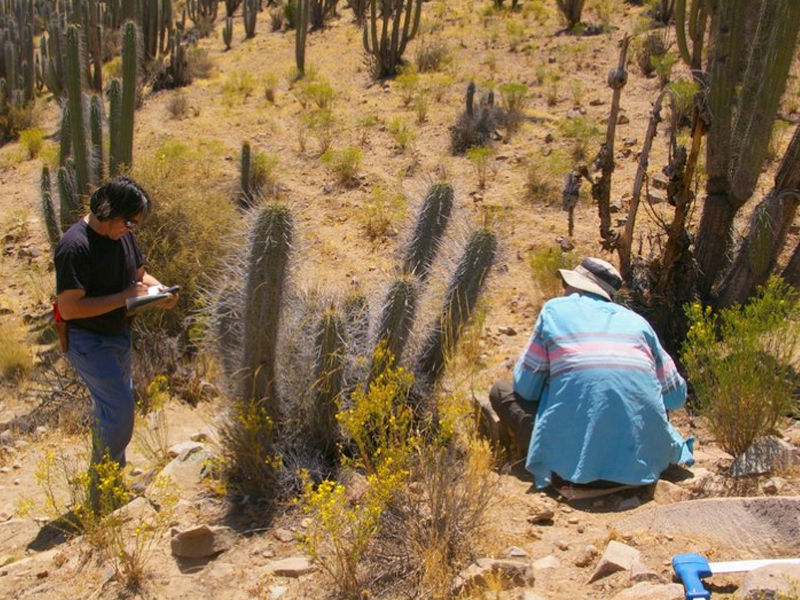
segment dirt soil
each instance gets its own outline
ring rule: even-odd
[[[201,185],[214,190],[232,190],[238,177],[237,158],[243,139],[280,158],[277,176],[282,194],[299,213],[303,266],[297,276],[306,287],[347,287],[353,283],[384,280],[395,266],[397,247],[413,211],[396,219],[385,235],[370,241],[361,215],[376,186],[417,197],[437,171],[446,170],[455,188],[458,219],[463,229],[491,213],[501,236],[502,253],[487,294],[489,308],[481,339],[481,369],[468,381],[451,372],[447,386],[485,396],[495,378],[508,378],[544,298],[531,277],[528,259],[530,249],[556,246],[556,237],[568,235],[557,189],[549,198],[532,200],[525,191],[526,161],[532,153],[548,148],[568,151],[569,143],[559,133],[558,122],[574,109],[601,120],[611,103],[605,76],[617,61],[619,39],[636,28],[644,9],[613,2],[610,32],[589,36],[563,35],[555,9],[482,16],[489,2],[456,1],[424,3],[425,39],[443,39],[453,60],[445,71],[453,78],[440,102],[430,96],[426,120],[417,124],[413,107],[404,106],[396,81],[373,83],[364,65],[360,34],[346,9],[322,31],[309,34],[307,62],[335,88],[336,147],[359,143],[359,119],[376,114],[380,123],[368,133],[357,187],[341,187],[319,159],[312,135],[300,150],[298,138],[302,109],[284,75],[294,66],[294,33],[271,32],[266,12],[259,16],[257,37],[245,42],[240,15],[235,18],[233,49],[224,53],[219,22],[213,35],[198,44],[208,50],[215,73],[182,90],[147,94],[136,116],[135,157],[144,156],[175,140],[194,148],[212,140],[218,150]],[[44,455],[77,456],[89,443],[79,428],[49,427],[24,435],[12,431],[0,456],[0,597],[11,598],[323,598],[332,588],[319,570],[295,579],[269,574],[271,561],[301,554],[295,537],[303,533],[302,515],[290,507],[266,529],[248,521],[246,507],[241,508],[235,544],[212,560],[183,562],[171,556],[169,530],[157,542],[140,592],[121,589],[109,565],[95,560],[80,537],[52,546],[41,544],[40,522],[17,515],[22,499],[42,499],[36,473]],[[743,558],[747,549],[710,544],[699,537],[618,533],[617,524],[627,516],[685,498],[765,494],[767,476],[736,482],[726,475],[732,458],[716,446],[700,420],[681,409],[671,418],[683,436],[695,435],[696,466],[675,476],[670,493],[654,493],[652,486],[570,504],[553,492],[539,493],[518,463],[499,469],[499,491],[490,509],[490,555],[503,558],[511,546],[523,549],[525,562],[554,557],[534,567],[536,578],[532,591],[548,599],[609,598],[634,584],[626,571],[587,583],[608,541],[615,538],[639,549],[657,584],[671,581],[670,558],[680,552],[699,552],[719,560]],[[28,160],[18,143],[0,147],[0,318],[22,323],[39,371],[56,353],[47,315],[55,286],[50,253],[38,207],[41,159]],[[530,90],[529,116],[515,135],[497,140],[486,186],[481,189],[469,159],[449,156],[449,129],[462,109],[465,86],[472,79],[479,82],[524,82]],[[631,65],[621,104],[628,121],[617,128],[617,159],[612,196],[626,206],[649,113],[660,84]],[[230,504],[196,474],[181,481],[179,509],[173,526],[179,529],[198,524],[230,524]],[[167,406],[170,443],[179,443],[206,428],[212,432],[206,449],[215,452],[214,430],[226,408],[221,398],[191,406],[175,396]],[[577,255],[601,255],[596,210],[584,190],[572,239]],[[0,389],[0,427],[36,408],[30,382],[4,383]],[[419,132],[407,151],[400,151],[388,127],[393,118],[402,117]],[[40,99],[40,127],[49,135],[56,131],[57,109],[51,99]],[[554,105],[548,104],[546,85],[537,82],[537,66],[560,76]],[[249,95],[224,91],[235,74],[249,74],[256,85]],[[800,476],[795,472],[780,473],[783,496],[800,496]],[[512,52],[507,19],[526,23],[522,43]],[[179,93],[184,95],[190,108],[183,118],[172,118],[167,107]],[[665,164],[666,142],[660,134],[651,162],[653,176]],[[734,591],[740,577],[714,578],[720,595]],[[262,88],[270,73],[277,77],[276,101],[267,102]],[[130,467],[147,470],[146,458],[132,446]],[[782,433],[791,443],[800,444],[800,428],[790,423]],[[761,180],[756,199],[769,187],[774,164]],[[552,509],[552,519],[532,524],[528,518]],[[590,545],[600,552],[589,561],[580,560]],[[655,206],[651,215],[669,214],[669,207]],[[490,596],[516,598],[518,589]],[[598,14],[587,8],[587,20],[597,22]],[[787,248],[797,244],[793,229]],[[413,59],[419,41],[408,47]]]

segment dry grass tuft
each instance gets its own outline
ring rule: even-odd
[[[0,321],[0,378],[5,381],[18,383],[25,379],[33,368],[33,360],[26,344],[24,331],[20,324],[14,321]]]

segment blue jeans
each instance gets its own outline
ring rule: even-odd
[[[132,437],[134,421],[134,401],[131,376],[131,339],[129,331],[118,335],[102,335],[77,328],[69,327],[69,348],[66,356],[86,384],[93,399],[93,416],[94,426],[92,463],[101,462],[106,451],[121,467],[125,466],[125,450]]]

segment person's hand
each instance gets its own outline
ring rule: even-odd
[[[167,294],[167,298],[164,302],[159,304],[159,308],[160,307],[164,309],[167,310],[171,309],[175,307],[178,301],[178,294],[176,293],[174,294]]]
[[[132,297],[143,296],[149,295],[148,294],[149,287],[143,283],[138,280],[122,292],[122,298],[125,299]]]

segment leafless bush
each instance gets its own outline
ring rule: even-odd
[[[27,414],[17,416],[10,424],[10,428],[18,431],[23,434],[31,433],[39,426],[56,427],[68,434],[72,434],[85,431],[90,426],[92,401],[89,392],[77,373],[66,360],[45,360],[32,379],[32,385],[27,394],[27,398],[37,403]]]

